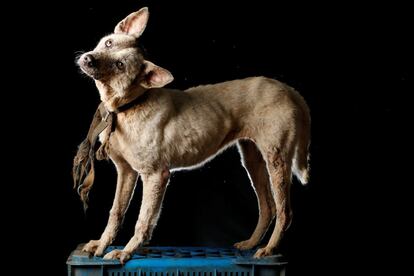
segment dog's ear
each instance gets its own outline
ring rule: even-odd
[[[143,65],[144,69],[144,77],[142,81],[141,80],[140,85],[146,88],[159,88],[164,86],[171,82],[174,79],[171,73],[167,70],[154,64],[151,62],[145,60]]]
[[[124,19],[117,24],[114,30],[114,33],[119,34],[121,34],[119,33],[131,35],[137,38],[141,36],[141,35],[145,29],[149,16],[149,12],[147,7],[143,7],[139,11],[132,13],[129,15]]]

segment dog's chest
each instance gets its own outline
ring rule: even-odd
[[[142,119],[138,117],[130,118],[132,117],[127,118],[122,115],[117,118],[115,131],[110,135],[110,150],[115,152],[128,162],[134,169],[140,172],[156,169],[160,162],[160,151],[163,125],[159,119],[153,117]]]

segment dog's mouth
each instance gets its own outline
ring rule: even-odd
[[[82,66],[80,66],[81,69],[83,73],[84,73],[88,76],[96,80],[98,80],[102,79],[102,74],[99,73],[97,69],[94,69],[86,68]]]

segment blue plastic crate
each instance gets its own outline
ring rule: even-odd
[[[140,249],[134,254],[130,260],[122,266],[119,261],[109,260],[104,260],[99,257],[90,257],[87,253],[80,251],[83,245],[79,245],[76,250],[72,252],[67,261],[69,276],[285,276],[286,262],[281,255],[276,255],[258,259],[251,258],[255,251],[241,251],[231,248],[199,247],[144,247]],[[115,247],[111,246],[105,251],[108,252],[114,249],[122,249],[122,247]]]

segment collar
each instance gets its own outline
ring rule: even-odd
[[[117,108],[114,112],[115,114],[121,113],[137,105],[142,103],[147,99],[149,94],[148,91],[144,91],[144,93],[140,95],[131,101]]]
[[[98,134],[95,136],[98,136],[102,131],[108,127],[110,127],[110,135],[114,130],[115,132],[116,124],[116,115],[120,113],[124,112],[133,107],[137,105],[141,104],[146,101],[149,95],[148,91],[144,91],[144,93],[140,95],[131,101],[119,107],[114,111],[110,111],[106,108],[104,103],[103,102],[99,105],[98,109],[100,113],[101,117],[102,127],[98,127],[97,130]]]

